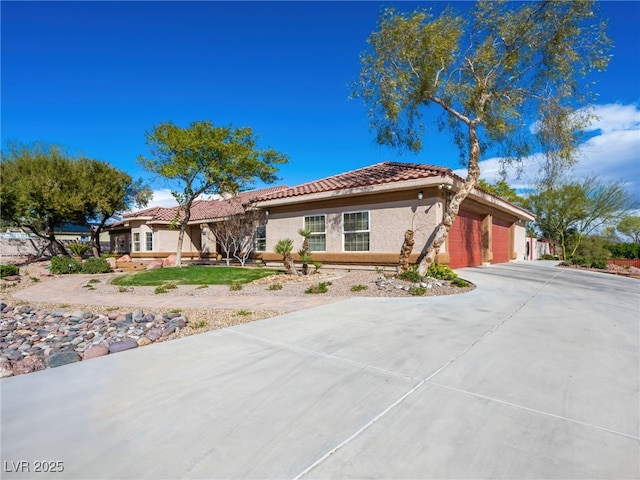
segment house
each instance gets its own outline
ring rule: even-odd
[[[176,251],[179,231],[175,223],[180,214],[179,207],[161,207],[157,206],[123,215],[122,221],[109,225],[110,243],[111,252],[117,254],[128,254],[135,260],[151,260],[157,258],[165,258]],[[232,198],[207,200],[197,200],[192,204],[190,221],[185,232],[182,249],[182,259],[199,259],[216,258],[221,251],[219,244],[212,232],[212,224],[223,221],[236,215],[243,214],[246,208],[259,196],[263,196],[288,187],[280,186],[240,193]]]
[[[297,233],[301,229],[311,229],[309,244],[314,260],[327,264],[358,265],[396,265],[406,229],[414,230],[415,246],[410,260],[414,263],[441,223],[449,201],[465,181],[447,168],[413,163],[384,162],[293,187],[281,187],[245,192],[230,200],[202,200],[194,203],[183,246],[183,258],[204,258],[217,256],[221,250],[213,231],[215,224],[245,211],[263,211],[265,222],[257,227],[254,258],[269,262],[281,262],[282,257],[274,252],[275,244],[284,237],[294,240],[294,253],[301,249],[303,238]],[[525,259],[527,244],[525,224],[535,218],[533,214],[477,187],[464,201],[446,241],[435,260],[455,268]],[[125,215],[123,221],[110,227],[112,252],[129,253],[133,259],[163,258],[174,252],[177,244],[178,230],[171,225],[179,212],[177,208],[154,207]]]
[[[384,162],[351,171],[258,197],[254,205],[268,213],[264,243],[266,249],[257,256],[265,261],[278,261],[282,258],[273,251],[279,239],[289,238],[294,240],[294,252],[301,247],[303,238],[296,232],[304,228],[312,231],[309,243],[314,259],[323,263],[385,265],[397,264],[405,230],[414,230],[415,246],[410,261],[415,262],[424,247],[432,238],[454,193],[462,186],[464,180],[449,169],[430,165],[394,162]],[[464,201],[447,239],[436,258],[436,262],[448,264],[453,268],[505,262],[526,258],[526,239],[525,222],[535,220],[533,214],[494,195],[480,189],[474,189]]]

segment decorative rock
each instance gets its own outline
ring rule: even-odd
[[[162,266],[165,267],[172,267],[176,265],[176,263],[177,257],[175,253],[172,253],[162,261]]]
[[[148,345],[153,343],[150,339],[146,337],[141,337],[137,342],[138,346],[141,347]]]
[[[8,349],[10,350],[6,350],[3,354],[4,357],[13,362],[13,361],[17,361],[22,359],[23,357],[22,353],[16,349]]]
[[[45,369],[45,365],[41,360],[34,356],[30,356],[18,361],[13,364],[13,374],[17,375],[29,373]]]
[[[3,280],[8,281],[20,282],[21,280],[21,279],[20,275],[11,275],[4,277]]]
[[[111,269],[111,270],[115,270],[117,266],[117,262],[115,258],[113,257],[108,257],[107,260]]]
[[[109,347],[103,344],[91,345],[84,353],[82,358],[85,360],[95,358],[109,354]]]
[[[0,379],[10,377],[14,375],[10,362],[7,358],[1,357],[0,358]]]
[[[50,368],[65,365],[71,363],[77,362],[82,360],[81,356],[77,353],[72,351],[63,351],[50,354],[45,360],[45,365]]]
[[[129,339],[126,340],[115,342],[109,345],[109,353],[115,353],[127,350],[138,347],[138,343],[134,340]]]
[[[116,260],[119,262],[131,262],[132,260],[130,256],[128,255],[123,255]]]
[[[163,268],[163,260],[161,259],[154,259],[156,260],[152,260],[146,267],[146,269],[152,269]]]

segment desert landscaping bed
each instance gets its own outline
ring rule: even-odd
[[[2,302],[0,306],[0,378],[28,373],[187,336],[276,316],[286,312],[276,310],[250,310],[203,308],[189,308],[189,298],[202,296],[300,297],[317,295],[345,298],[353,296],[382,297],[409,297],[416,294],[428,296],[464,293],[476,287],[472,285],[462,288],[451,285],[446,281],[430,279],[420,285],[398,279],[389,272],[349,269],[329,270],[304,276],[272,275],[241,286],[217,285],[180,285],[161,293],[156,293],[156,287],[123,287],[110,284],[115,275],[101,276],[82,275],[87,279],[79,288],[86,295],[87,303],[82,305],[67,305],[63,303],[27,302],[13,297],[12,293],[40,282],[46,282],[56,278],[48,273],[44,262],[21,265],[19,278],[2,282]],[[145,295],[152,299],[157,295],[175,297],[175,308],[144,308],[126,306],[129,295]],[[112,306],[93,305],[90,300],[96,296],[108,295],[117,297],[118,301]]]

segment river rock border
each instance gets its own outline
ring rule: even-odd
[[[81,310],[45,310],[27,306],[12,306],[0,302],[0,378],[29,373],[127,350],[163,341],[187,325],[188,319],[181,313],[145,313],[139,309],[128,312],[109,312],[105,314],[96,314]]]

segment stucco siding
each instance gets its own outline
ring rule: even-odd
[[[294,240],[294,252],[301,248],[303,239],[297,232],[304,227],[304,216],[326,215],[326,252],[344,252],[343,238],[343,213],[369,212],[370,252],[399,252],[406,229],[415,230],[416,249],[421,249],[439,222],[442,214],[442,205],[436,198],[419,201],[405,200],[399,201],[317,209],[310,208],[293,212],[279,213],[275,212],[269,215],[266,228],[266,251],[272,253],[279,239],[288,238]]]
[[[526,233],[526,228],[524,224],[515,223],[513,227],[514,229],[514,254],[512,259],[517,261],[526,259],[527,248],[526,247],[527,240]]]

